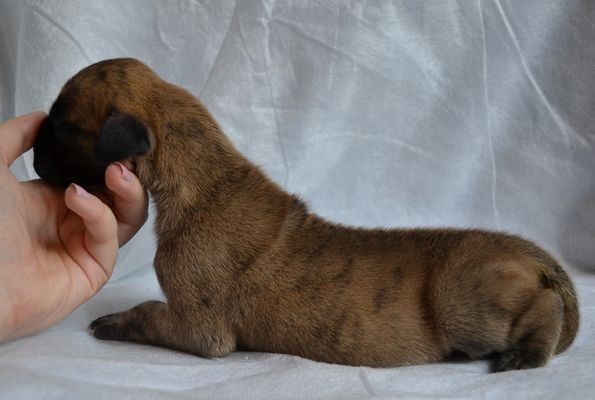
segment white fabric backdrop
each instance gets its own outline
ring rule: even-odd
[[[529,237],[559,257],[570,271],[578,287],[583,318],[578,338],[572,348],[541,369],[488,375],[486,362],[440,364],[392,369],[372,369],[329,365],[284,355],[237,353],[221,360],[206,360],[172,351],[137,345],[96,341],[85,330],[92,318],[161,296],[151,266],[154,249],[150,223],[121,252],[116,270],[108,286],[66,320],[43,333],[0,345],[0,398],[205,398],[433,398],[437,397],[532,398],[588,398],[595,391],[595,288],[595,132],[595,4],[589,0],[517,0],[353,1],[342,0],[146,1],[3,0],[0,5],[0,119],[38,109],[48,109],[65,80],[87,64],[106,58],[130,56],[143,60],[166,79],[189,89],[208,106],[237,147],[287,189],[300,194],[320,215],[345,223],[369,226],[456,226],[501,229]],[[30,153],[12,166],[19,179],[34,178]]]

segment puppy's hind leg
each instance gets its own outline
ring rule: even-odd
[[[543,366],[553,356],[562,331],[563,319],[563,305],[560,296],[551,289],[545,289],[540,293],[532,304],[517,320],[513,326],[507,348],[497,355],[492,365],[492,372],[499,372],[509,370],[533,368]]]
[[[191,353],[203,357],[221,357],[235,350],[236,341],[232,332],[225,324],[213,316],[198,315],[186,310],[183,314],[170,309],[167,304],[159,301],[149,301],[140,304],[130,310],[101,317],[92,322],[88,329],[98,339],[108,340],[127,341],[155,345]]]

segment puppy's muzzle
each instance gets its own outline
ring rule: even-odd
[[[58,144],[49,116],[41,127],[39,134],[34,146],[34,156],[33,167],[38,176],[49,183],[65,187],[72,183],[76,183],[82,186],[87,187],[104,184],[104,172],[107,164],[103,163],[90,163],[85,161],[88,157],[82,154],[83,150],[78,148],[73,142],[68,146]]]

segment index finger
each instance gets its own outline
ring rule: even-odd
[[[47,114],[42,111],[37,111],[10,119],[0,125],[0,163],[9,166],[13,163],[16,158],[32,147],[38,131]]]
[[[118,234],[120,246],[128,242],[146,221],[148,210],[148,195],[135,175],[123,165],[120,163],[110,165],[106,170],[105,177],[106,184],[110,190],[114,193],[114,200],[113,211],[117,219],[118,225]]]

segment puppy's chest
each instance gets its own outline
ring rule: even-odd
[[[157,251],[155,259],[155,269],[161,285],[166,294],[181,295],[198,289],[208,291],[212,288],[216,291],[222,291],[232,282],[236,281],[240,278],[237,269],[251,257],[243,252],[231,243],[229,238],[212,231],[207,232],[196,229],[181,231],[166,238],[158,237]]]

